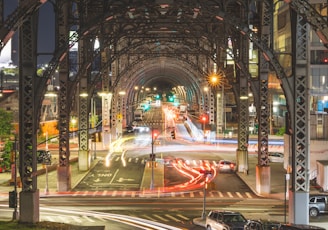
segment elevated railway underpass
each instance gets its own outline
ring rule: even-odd
[[[270,126],[270,114],[269,79],[274,76],[279,81],[287,106],[286,138],[291,144],[292,159],[291,166],[292,170],[289,223],[309,223],[307,210],[309,187],[308,170],[309,148],[309,128],[306,124],[309,116],[309,99],[307,95],[309,70],[308,57],[309,34],[316,37],[322,49],[326,50],[328,42],[327,13],[327,2],[314,3],[300,0],[284,1],[185,1],[116,1],[112,0],[74,1],[61,0],[51,1],[21,0],[15,10],[7,17],[2,17],[0,24],[1,49],[17,31],[19,34],[19,110],[21,115],[19,119],[20,161],[19,173],[22,179],[22,190],[20,194],[20,221],[25,222],[37,222],[39,218],[39,193],[34,172],[36,168],[36,138],[40,121],[42,104],[46,90],[55,72],[58,71],[59,84],[58,99],[59,158],[58,177],[58,191],[66,191],[71,189],[69,162],[70,153],[69,144],[70,117],[74,114],[79,116],[79,169],[89,170],[89,114],[92,110],[92,100],[96,95],[101,97],[103,140],[107,140],[111,134],[114,138],[127,124],[134,109],[133,105],[142,98],[147,88],[152,89],[156,88],[162,95],[173,92],[186,102],[195,106],[194,110],[208,113],[208,122],[222,126],[223,95],[233,97],[237,106],[238,128],[238,142],[237,155],[240,169],[247,169],[247,143],[248,139],[250,92],[252,93],[258,122],[258,154],[257,187],[259,193],[270,193],[270,170],[268,159],[268,138]],[[47,68],[41,73],[37,71],[37,60],[42,51],[38,50],[38,34],[45,32],[38,30],[39,13],[47,6],[52,9],[54,21],[54,49]],[[276,47],[274,36],[276,31],[274,18],[279,16],[279,11],[288,10],[290,18],[289,28],[285,34],[291,41],[284,47]],[[281,48],[286,48],[287,62],[280,63]],[[5,3],[1,0],[0,8],[3,15]],[[74,57],[72,47],[79,45]],[[221,99],[217,96],[219,92],[223,92]],[[100,47],[95,47],[96,40]]]

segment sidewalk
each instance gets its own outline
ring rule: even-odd
[[[0,198],[4,197],[8,197],[9,191],[14,191],[14,184],[11,180],[11,172],[7,172],[3,173],[0,173]],[[83,172],[79,171],[78,168],[77,158],[73,158],[70,160],[71,168],[71,185],[73,189],[86,174],[89,171]],[[48,167],[48,190],[50,194],[57,192],[57,171],[56,169],[58,164],[56,163]],[[38,164],[38,178],[37,185],[40,191],[40,196],[45,195],[46,191],[46,168],[42,164]],[[91,166],[92,168],[98,161],[97,159],[92,161]],[[19,183],[16,191],[19,193],[21,190]]]

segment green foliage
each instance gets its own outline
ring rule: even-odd
[[[18,75],[19,69],[20,68],[3,68],[2,71],[3,71],[5,75]]]
[[[2,168],[6,168],[8,171],[11,167],[11,155],[12,145],[13,143],[7,140],[4,147],[4,150],[1,155],[2,160],[0,164],[1,169]]]
[[[12,124],[13,120],[13,116],[12,112],[9,112],[5,110],[0,108],[0,137],[6,136],[10,135],[13,129],[13,125]]]
[[[94,128],[98,122],[99,119],[97,115],[93,115],[90,117],[91,127]]]
[[[283,136],[286,130],[285,131],[285,127],[281,127],[277,133],[276,134],[276,135],[281,136]]]

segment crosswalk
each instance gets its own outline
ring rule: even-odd
[[[79,225],[86,223],[86,222],[92,225],[93,224],[101,222],[105,223],[109,221],[107,217],[96,216],[80,215],[82,216],[76,215],[62,215],[58,214],[54,215],[46,214],[48,215],[43,215],[41,214],[40,220],[42,221],[57,222],[68,224],[72,224]],[[177,223],[192,222],[193,217],[189,217],[180,213],[166,214],[168,213],[162,213],[144,214],[140,213],[139,215],[135,215],[135,213],[128,213],[128,216],[133,217],[140,218],[156,222],[168,223],[177,222]]]
[[[98,197],[100,196],[117,198],[121,197],[124,198],[160,198],[164,197],[169,198],[204,198],[204,192],[200,190],[198,191],[174,191],[170,192],[159,190],[128,191],[111,190],[95,191],[78,191],[62,192],[57,195],[67,195],[79,197]],[[247,199],[258,198],[256,194],[249,192],[224,192],[214,190],[216,191],[206,191],[206,198],[216,198],[243,199]]]

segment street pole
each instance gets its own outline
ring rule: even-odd
[[[206,137],[205,134],[205,124],[206,118],[205,117],[201,118],[203,119],[203,131],[204,145],[206,143],[205,138]]]
[[[48,163],[45,164],[46,176],[46,180],[45,191],[45,195],[48,195],[49,194],[48,181]],[[44,133],[46,134],[46,151],[48,151],[48,132]]]
[[[150,186],[150,190],[153,190],[154,188],[154,130],[155,129],[151,128],[151,177]]]
[[[203,194],[204,192],[203,199],[203,208],[202,215],[202,219],[205,219],[206,217],[206,195],[207,179],[207,174],[204,174],[205,178],[206,176],[204,183]]]
[[[45,191],[45,195],[48,195],[49,194],[48,181],[48,164],[45,164],[46,176],[46,180]]]
[[[96,142],[94,142],[94,160],[97,158],[96,153]]]
[[[17,220],[19,217],[17,209],[17,137],[15,134],[15,138],[14,142],[15,146],[14,157],[14,207],[13,220]]]
[[[48,132],[45,133],[46,137],[46,146],[45,147],[47,152],[48,150]]]
[[[289,187],[288,184],[289,186],[290,174],[288,173],[286,174],[285,175],[285,192],[284,207],[284,223],[287,223],[287,203],[288,187]]]

